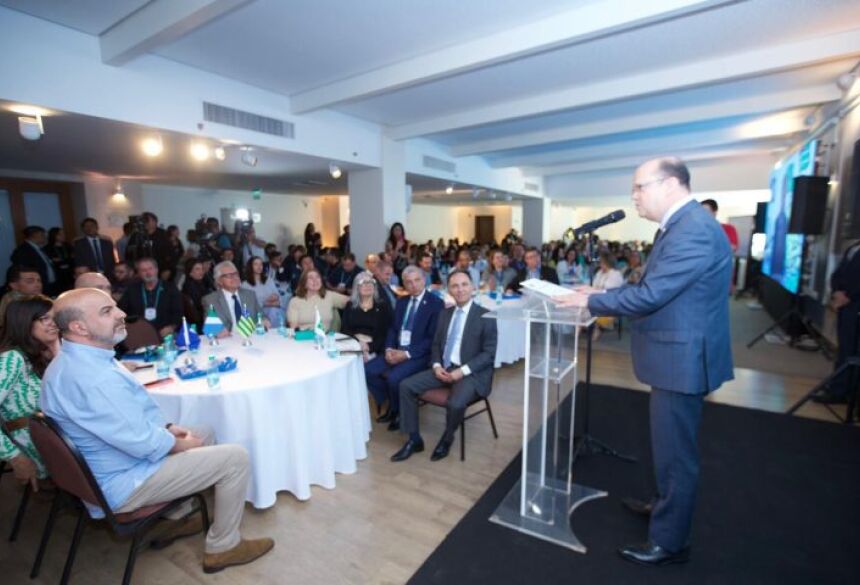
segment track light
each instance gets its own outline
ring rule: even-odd
[[[473,188],[472,193],[472,197],[473,199],[477,199],[479,198],[480,190],[477,188]]]
[[[856,73],[852,72],[843,73],[836,79],[836,84],[839,89],[843,91],[848,91],[853,85],[856,78]]]
[[[126,195],[125,195],[120,182],[117,181],[114,193],[113,192],[112,198],[119,201],[123,201],[126,199]]]
[[[190,147],[190,153],[192,157],[199,162],[203,162],[207,160],[210,156],[210,150],[208,146],[204,143],[199,141],[193,141]]]
[[[254,153],[252,148],[248,147],[242,147],[241,149],[242,153],[241,158],[242,163],[248,166],[252,167],[256,167],[258,163],[258,157]]]
[[[340,167],[333,163],[329,163],[329,170],[330,176],[334,179],[339,179],[342,175],[342,171]]]
[[[44,129],[41,115],[37,114],[32,116],[18,116],[19,130],[20,134],[24,139],[34,141],[39,140],[44,133]]]
[[[149,157],[156,157],[162,154],[163,150],[163,143],[160,135],[156,135],[144,139],[141,143],[141,148],[144,154]]]
[[[445,190],[446,194],[449,195],[453,194],[454,190],[454,186],[452,185],[448,185]]]
[[[226,151],[224,147],[222,146],[218,146],[213,150],[213,154],[216,159],[220,161],[224,161],[226,158]]]
[[[496,199],[497,195],[495,192],[491,191],[489,194],[489,198],[492,199]]]

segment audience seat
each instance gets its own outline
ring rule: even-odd
[[[139,319],[126,324],[127,336],[123,343],[128,351],[133,351],[142,347],[161,345],[161,339],[156,329],[147,321],[143,319]]]
[[[29,484],[22,487],[23,491],[19,505],[14,518],[11,531],[8,538],[9,542],[14,542],[17,538],[18,533],[32,492],[32,488]],[[6,473],[12,474],[13,472],[11,465],[7,465],[5,461],[0,461],[0,477]],[[8,430],[4,420],[0,417],[0,432],[2,432],[15,444],[14,438],[12,440],[12,435]]]
[[[59,510],[64,505],[70,505],[78,510],[77,522],[61,580],[61,585],[68,583],[77,550],[88,513],[83,502],[98,506],[105,512],[105,521],[113,533],[119,536],[132,535],[132,541],[122,583],[128,585],[131,578],[137,554],[143,543],[143,537],[163,515],[172,511],[191,499],[196,499],[206,532],[209,527],[208,509],[204,497],[199,493],[158,504],[143,507],[128,513],[114,514],[108,506],[104,496],[84,458],[62,431],[50,418],[42,414],[31,416],[29,427],[32,439],[58,489],[53,501],[30,577],[37,578],[43,556]]]
[[[478,397],[469,403],[467,407],[467,413],[460,426],[461,435],[460,440],[461,461],[465,460],[465,421],[487,411],[494,437],[498,440],[498,434],[488,397]],[[420,395],[419,400],[420,404],[431,404],[440,407],[445,408],[451,393],[451,389],[444,387],[438,387],[426,391]],[[484,403],[484,407],[469,414],[468,409],[482,402]]]

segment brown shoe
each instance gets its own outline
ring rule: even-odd
[[[177,540],[201,533],[204,529],[203,521],[200,513],[194,511],[193,515],[179,520],[166,520],[162,522],[168,526],[159,536],[150,543],[150,547],[154,549],[159,550],[167,547]]]
[[[247,564],[257,559],[273,549],[274,543],[271,538],[263,538],[259,539],[249,540],[242,539],[238,545],[231,549],[220,553],[204,553],[203,568],[205,573],[214,573],[231,566]]]

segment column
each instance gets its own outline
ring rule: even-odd
[[[549,229],[550,225],[550,212],[551,200],[547,198],[542,198],[538,199],[528,199],[522,202],[522,236],[527,245],[532,246],[539,247],[550,239]]]

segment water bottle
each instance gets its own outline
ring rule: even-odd
[[[220,385],[220,374],[217,361],[216,356],[210,354],[208,358],[206,380],[207,378],[207,384],[209,389],[218,389]]]
[[[156,370],[157,379],[161,379],[169,377],[170,369],[170,361],[168,361],[168,356],[164,346],[160,346],[157,351]]]
[[[263,321],[263,316],[262,312],[258,312],[257,317],[256,333],[259,335],[265,335],[266,331]]]
[[[501,284],[497,284],[496,291],[496,305],[501,305],[502,303],[504,293],[504,289],[502,285]]]
[[[174,362],[178,354],[178,350],[175,344],[175,342],[172,334],[168,334],[164,339],[163,345],[164,353],[164,359],[167,360],[168,366]]]
[[[279,311],[277,321],[277,328],[278,334],[282,337],[287,337],[287,329],[285,325],[285,321],[283,313]]]
[[[328,333],[326,337],[325,346],[328,357],[333,358],[337,358],[339,355],[339,353],[335,337],[335,333],[333,331]]]

